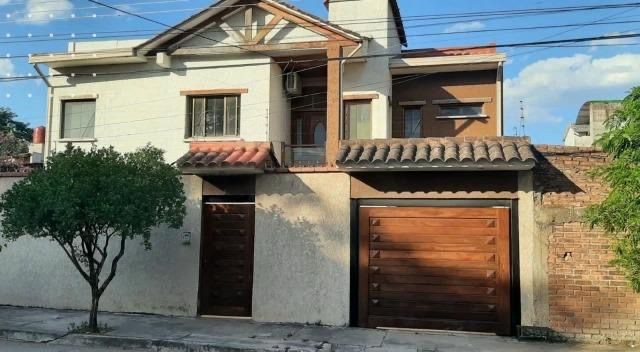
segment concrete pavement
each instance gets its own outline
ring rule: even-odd
[[[89,316],[86,312],[0,306],[0,340],[39,342],[42,351],[86,351],[81,349],[74,350],[64,349],[70,346],[85,347],[94,347],[101,352],[104,347],[131,350],[176,351],[258,351],[321,352],[325,351],[348,352],[494,352],[511,351],[534,352],[597,351],[624,351],[629,349],[622,346],[575,345],[522,342],[515,339],[483,335],[414,332],[351,328],[342,328],[287,324],[256,323],[248,320],[169,317],[150,315],[100,313],[100,324],[106,323],[112,330],[102,335],[77,334],[69,333],[70,324],[79,324]],[[19,348],[30,351],[28,345]]]
[[[0,340],[0,351],[15,352],[118,352],[123,350],[119,348],[101,348],[83,347],[73,346],[55,345],[38,343],[18,342],[6,341]],[[144,352],[144,350],[127,350],[130,352]]]

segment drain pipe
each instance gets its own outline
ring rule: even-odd
[[[54,93],[54,88],[49,81],[37,64],[33,64],[32,66],[42,80],[48,87],[48,99],[46,131],[47,136],[45,143],[45,149],[46,149],[43,153],[43,162],[46,162],[46,160],[50,154],[51,150],[52,140],[52,117],[53,113]]]
[[[345,138],[344,133],[344,108],[343,93],[344,85],[343,87],[344,78],[344,74],[345,70],[344,70],[346,62],[349,58],[351,58],[363,47],[363,43],[359,43],[357,47],[344,59],[340,61],[341,70],[340,75],[340,88],[339,109],[340,113],[339,130],[339,139]],[[368,38],[364,38],[364,40],[369,40]]]

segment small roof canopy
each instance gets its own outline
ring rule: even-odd
[[[506,171],[529,170],[535,166],[536,160],[530,142],[527,138],[509,137],[488,137],[484,138],[428,138],[343,141],[336,158],[338,168],[351,172],[376,171],[462,171],[502,170]]]
[[[177,160],[175,163],[185,174],[206,175],[235,174],[257,174],[264,173],[265,167],[270,167],[274,165],[274,161],[271,144],[267,142],[191,142],[189,151]]]

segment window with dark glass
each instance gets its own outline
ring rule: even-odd
[[[418,106],[413,107],[405,107],[403,112],[404,116],[404,138],[422,138],[422,108]]]
[[[79,139],[94,138],[95,115],[96,105],[96,100],[69,100],[63,101],[62,108],[62,127],[61,138],[77,138]]]
[[[463,103],[459,104],[444,104],[440,105],[440,113],[438,117],[484,117],[483,104],[481,103]]]
[[[191,137],[210,137],[237,136],[239,133],[240,111],[239,96],[196,96],[190,98],[189,110],[190,118]]]
[[[371,115],[371,101],[359,100],[355,101],[349,101],[345,102],[344,127],[343,125],[345,139],[355,140],[356,139],[370,139],[372,134]]]

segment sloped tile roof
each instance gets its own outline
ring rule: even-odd
[[[404,169],[430,169],[428,168],[459,170],[463,169],[478,170],[527,170],[534,167],[536,160],[530,142],[527,138],[507,137],[465,138],[439,138],[342,141],[335,163],[339,168],[356,170],[396,169],[400,172]]]
[[[232,173],[238,173],[241,169],[249,173],[258,173],[263,172],[265,168],[273,162],[270,143],[266,142],[243,142],[191,142],[189,151],[176,161],[176,165],[184,170],[188,169],[190,173],[198,174],[217,173],[222,173],[226,170]]]

